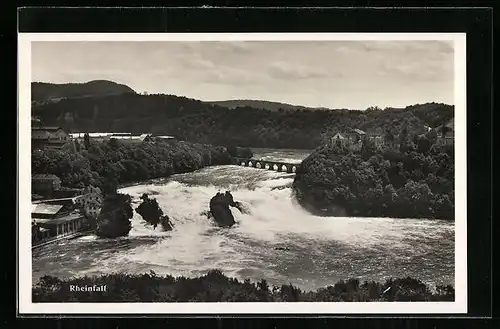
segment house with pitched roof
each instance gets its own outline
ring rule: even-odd
[[[52,148],[59,149],[65,146],[69,142],[71,141],[71,137],[63,128],[59,127],[37,126],[32,126],[31,131],[32,148]]]
[[[343,134],[339,133],[336,133],[332,138],[331,136],[331,141],[332,145],[343,146],[348,146],[349,142],[349,141],[348,137]]]
[[[454,127],[454,118],[450,119],[446,124],[440,126],[436,129],[438,135],[437,144],[442,145],[454,145],[454,136],[455,132]]]
[[[59,204],[37,203],[32,205],[31,215],[32,219],[32,234],[36,235],[31,237],[33,242],[42,242],[47,239],[53,238],[57,238],[77,233],[86,227],[86,221],[85,217],[80,210],[76,209],[70,204]]]
[[[32,193],[42,195],[53,195],[55,191],[59,190],[61,187],[61,181],[58,176],[51,174],[36,174],[32,176]]]

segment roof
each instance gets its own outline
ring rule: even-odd
[[[363,134],[361,135],[367,134],[365,132],[359,129],[352,129],[352,131],[358,133],[359,134]]]
[[[53,224],[58,224],[63,223],[82,218],[84,218],[83,214],[79,212],[74,212],[64,216],[63,216],[59,218],[52,219],[38,218],[34,218],[37,224],[44,224],[48,225]]]
[[[56,127],[40,126],[34,126],[33,125],[32,130],[38,130],[53,131],[62,130],[64,129],[60,127]]]
[[[32,181],[35,180],[45,180],[43,181],[50,180],[60,180],[58,176],[51,174],[36,174],[32,176]]]
[[[83,188],[79,188],[65,187],[61,187],[59,191],[64,191],[79,192],[83,192],[84,189]]]
[[[42,203],[35,203],[37,204],[32,204],[32,208],[31,213],[34,214],[46,214],[51,215],[55,214],[60,211],[63,207],[63,205],[50,204]]]
[[[69,206],[73,206],[75,203],[75,199],[69,198],[62,198],[60,199],[55,199],[43,200],[40,202],[35,201],[31,203],[34,204],[43,204],[52,205]]]
[[[32,194],[32,200],[40,200],[44,198],[43,196],[36,194]]]
[[[338,133],[337,133],[331,138],[346,139],[342,134]]]

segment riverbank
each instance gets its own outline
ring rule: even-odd
[[[76,233],[61,236],[57,236],[49,239],[44,240],[32,245],[32,249],[36,249],[46,245],[58,242],[62,240],[67,240],[76,238],[92,234],[96,230],[84,230],[86,231],[74,232]]]
[[[224,165],[208,167],[185,174],[174,175],[159,184],[143,184],[121,189],[120,193],[130,195],[136,202],[145,193],[156,199],[159,205],[171,219],[175,229],[168,232],[152,228],[136,211],[131,219],[132,228],[127,237],[115,239],[102,239],[92,236],[74,239],[40,248],[32,253],[33,284],[46,275],[62,278],[84,275],[110,275],[114,273],[141,274],[152,269],[160,275],[184,276],[193,278],[205,275],[209,269],[220,268],[227,276],[241,279],[248,278],[255,283],[264,278],[272,285],[291,284],[306,291],[313,291],[346,278],[355,277],[365,280],[382,282],[389,277],[402,278],[408,276],[418,279],[427,284],[453,284],[455,279],[454,264],[454,226],[452,222],[410,219],[343,217],[321,218],[305,212],[296,202],[289,187],[293,180],[293,175],[274,171]],[[206,215],[210,199],[219,191],[229,190],[250,212],[232,211],[237,224],[230,229],[219,229]],[[266,156],[283,157],[288,155],[272,149]]]
[[[74,150],[35,149],[32,153],[32,173],[54,174],[60,178],[62,186],[72,187],[95,186],[106,192],[115,190],[117,185],[127,185],[146,181],[160,177],[168,177],[174,174],[191,172],[209,166],[231,164],[231,155],[225,147],[179,141],[169,142],[145,142],[138,144],[127,144],[113,139],[109,141],[95,141],[86,139],[83,144],[77,143]]]
[[[430,301],[454,301],[455,290],[451,285],[432,288],[418,280],[409,277],[405,278],[390,278],[383,282],[368,281],[362,282],[354,278],[345,281],[341,280],[332,285],[313,291],[304,291],[292,285],[271,286],[263,279],[257,282],[252,282],[248,279],[241,281],[237,279],[228,277],[218,270],[211,270],[205,275],[193,278],[167,276],[158,276],[153,271],[141,275],[119,274],[120,273],[98,276],[84,276],[67,279],[60,279],[49,276],[42,277],[33,287],[33,302],[333,302]],[[75,287],[104,287],[105,291],[91,291],[76,293],[72,292],[71,286]]]
[[[311,213],[321,216],[350,216],[433,219],[454,220],[454,146],[442,146],[434,145],[426,150],[412,144],[401,150],[385,147],[376,147],[367,143],[358,153],[337,145],[327,145],[317,149],[299,165],[293,184],[294,192],[300,204]]]

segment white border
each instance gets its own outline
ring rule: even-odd
[[[236,33],[131,33],[67,33],[41,34],[19,33],[18,38],[18,81],[19,85],[18,134],[19,151],[18,158],[19,217],[18,224],[18,288],[18,313],[23,314],[142,314],[150,313],[165,314],[240,314],[246,313],[277,314],[386,314],[390,313],[409,314],[467,313],[467,239],[466,132],[466,33]],[[31,41],[227,41],[286,41],[380,40],[446,40],[454,42],[455,56],[455,143],[460,146],[455,151],[455,302],[350,302],[268,303],[31,303],[32,275],[30,223],[31,196],[31,145],[30,141],[31,109]]]

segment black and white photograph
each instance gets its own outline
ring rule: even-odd
[[[19,277],[21,308],[38,313],[90,312],[227,313],[305,312],[310,313],[457,313],[466,311],[466,235],[465,36],[461,34],[361,34],[186,34],[21,34],[19,61],[19,136],[20,154]]]

